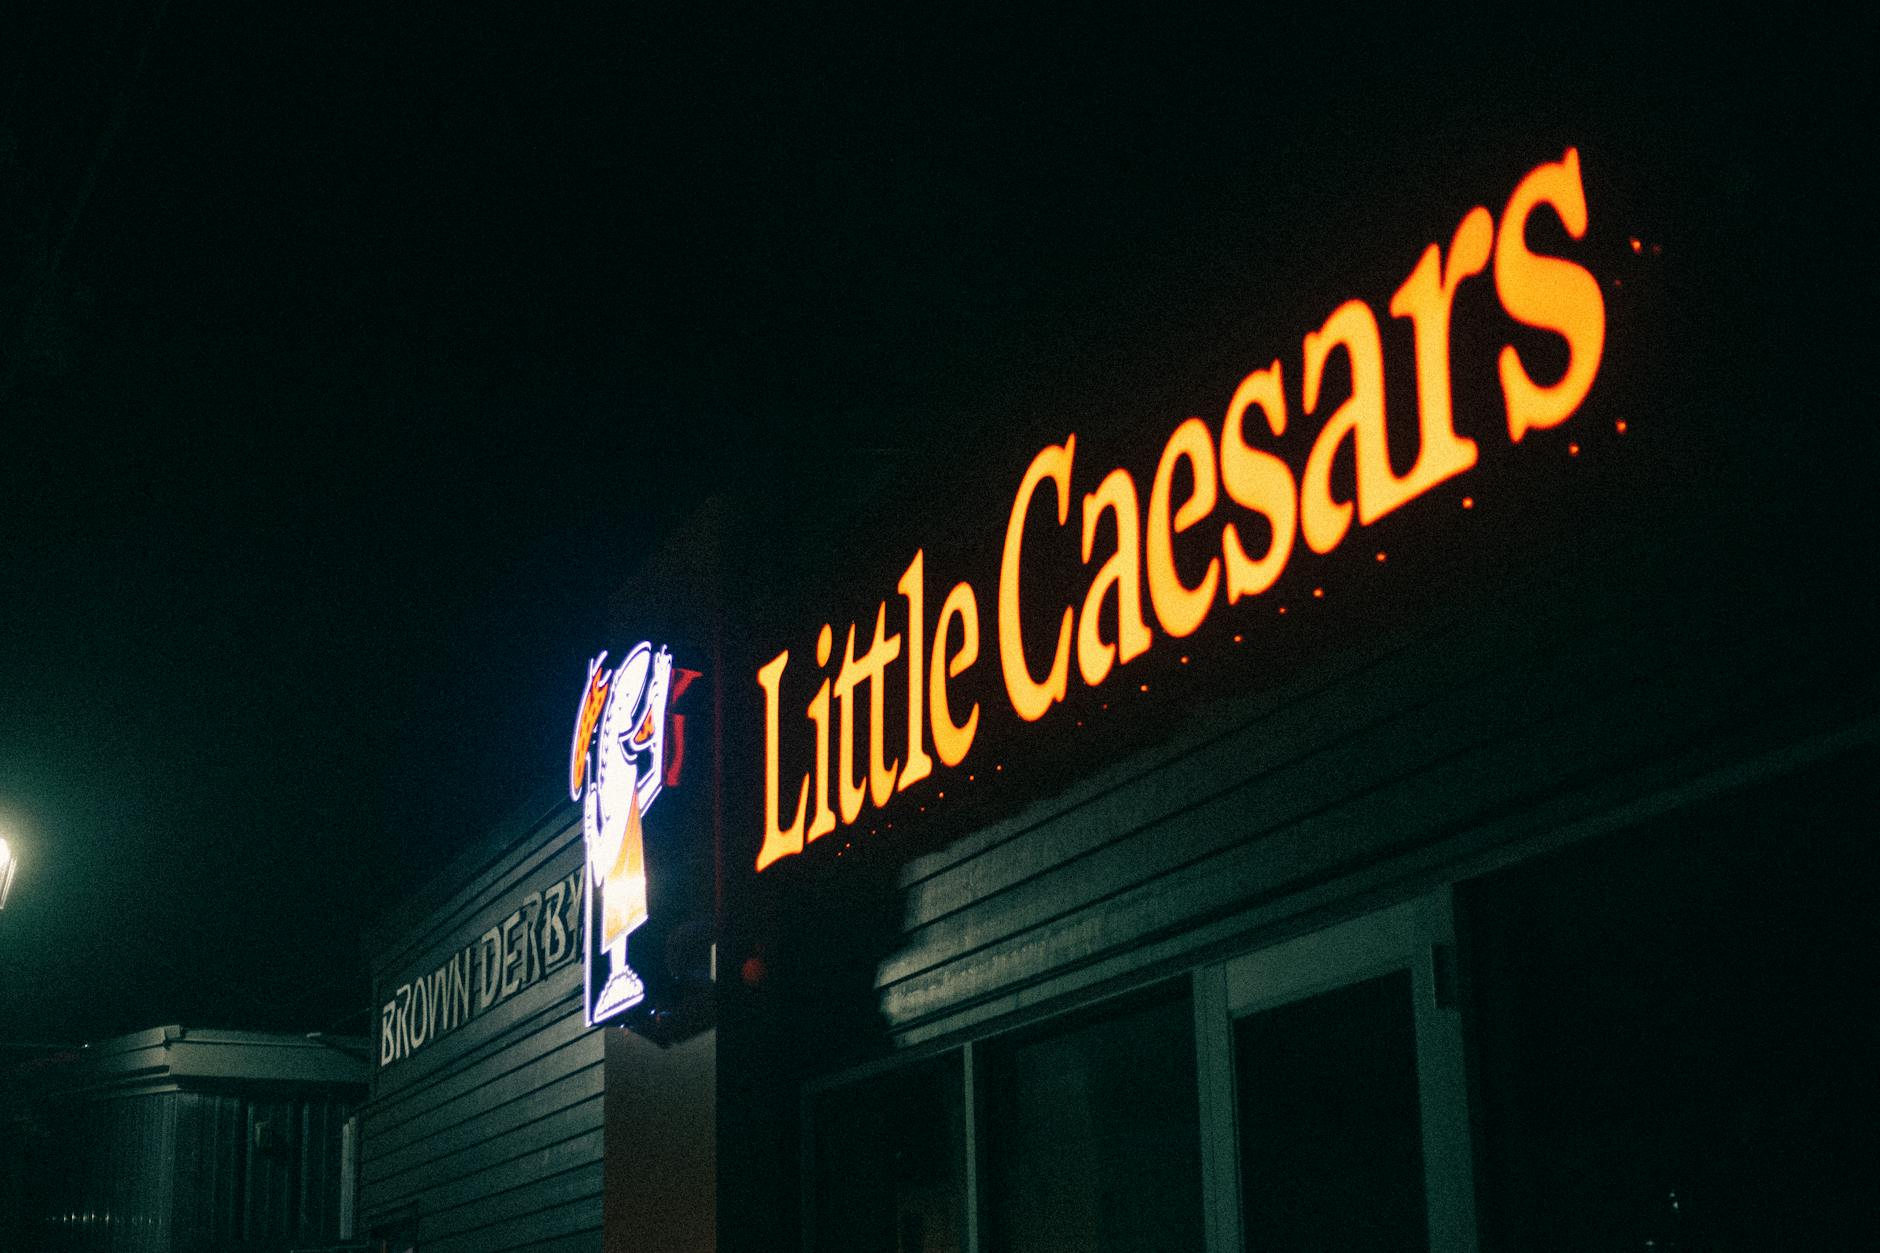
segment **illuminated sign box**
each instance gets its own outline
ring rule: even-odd
[[[583,839],[584,1003],[588,1026],[621,1021],[659,1039],[676,1010],[709,989],[712,933],[709,909],[700,907],[699,849],[711,850],[713,835],[705,803],[711,774],[688,766],[686,696],[704,672],[676,663],[671,648],[641,640],[614,666],[604,651],[591,661],[578,706],[570,755],[569,796],[581,806]]]
[[[930,581],[925,549],[916,550],[889,597],[842,633],[839,662],[833,626],[817,631],[809,680],[786,648],[756,670],[764,708],[763,836],[755,867],[760,871],[874,815],[891,816],[896,797],[924,779],[968,764],[987,709],[955,696],[952,684],[995,652],[1002,695],[1022,724],[1042,723],[1071,690],[1073,666],[1083,688],[1099,689],[1160,641],[1194,636],[1223,600],[1232,608],[1273,588],[1301,539],[1320,556],[1336,552],[1357,526],[1367,526],[1470,471],[1484,455],[1480,442],[1457,432],[1452,396],[1451,325],[1458,289],[1470,282],[1489,284],[1506,318],[1559,340],[1566,364],[1554,379],[1509,343],[1495,358],[1509,444],[1565,422],[1580,408],[1598,375],[1606,343],[1606,308],[1598,282],[1583,263],[1530,246],[1529,225],[1543,216],[1563,228],[1569,244],[1585,239],[1589,221],[1578,151],[1571,149],[1520,178],[1498,217],[1479,205],[1466,211],[1446,244],[1428,244],[1387,302],[1387,314],[1410,324],[1416,384],[1415,419],[1386,412],[1383,341],[1377,309],[1359,298],[1342,303],[1289,354],[1243,376],[1217,423],[1190,416],[1168,434],[1147,488],[1123,467],[1094,475],[1079,460],[1076,434],[1037,452],[1020,478],[1004,523],[996,582]],[[1082,600],[1048,607],[1049,630],[1027,630],[1038,612],[1031,589],[1045,582],[1025,539],[1036,514],[1081,538]],[[1417,454],[1401,475],[1391,464],[1388,421],[1415,429]],[[1273,443],[1310,418],[1318,423],[1302,465],[1281,457]],[[1347,446],[1355,468],[1353,490],[1345,498],[1334,488],[1333,463]],[[812,763],[798,778],[783,778],[786,736],[793,756]],[[1346,395],[1326,394],[1334,363],[1349,371]],[[1269,541],[1248,547],[1256,516]],[[991,622],[981,610],[989,586]]]

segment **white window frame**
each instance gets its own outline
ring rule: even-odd
[[[1235,1083],[1234,1025],[1239,1019],[1386,973],[1403,970],[1411,974],[1430,1248],[1433,1253],[1477,1253],[1473,1160],[1461,1016],[1455,989],[1453,893],[1448,887],[1197,970],[1193,977],[1207,1241],[1209,1253],[1261,1253],[1245,1246]]]

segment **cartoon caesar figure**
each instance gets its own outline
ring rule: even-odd
[[[627,964],[627,937],[649,917],[642,827],[644,816],[662,789],[665,713],[672,658],[663,646],[655,655],[649,642],[638,643],[617,670],[607,670],[605,651],[591,661],[571,754],[571,798],[582,801],[587,860],[590,879],[588,922],[590,1023],[601,1022],[640,1002],[646,993],[641,979]],[[594,959],[596,924],[602,960]]]

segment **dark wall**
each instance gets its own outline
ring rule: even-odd
[[[665,1049],[626,1029],[606,1030],[606,1249],[608,1253],[709,1253],[716,1248],[715,1031],[704,1032]]]
[[[178,1247],[173,1216],[179,1196],[170,1151],[176,1140],[180,1103],[201,1099],[169,1092],[90,1102],[65,1103],[46,1107],[37,1121],[37,1164],[43,1171],[38,1203],[38,1240],[45,1249],[77,1252],[126,1248],[138,1253],[156,1253]],[[227,1248],[241,1216],[238,1197],[240,1144],[229,1160],[197,1164],[189,1180],[223,1216],[222,1227],[203,1248]]]
[[[252,1088],[236,1091],[175,1090],[55,1101],[41,1106],[33,1121],[36,1227],[30,1247],[52,1250],[124,1250],[130,1253],[247,1253],[335,1243],[339,1238],[341,1140],[353,1101],[285,1089]]]
[[[425,1251],[598,1250],[602,1238],[603,1042],[583,1021],[581,964],[578,957],[374,1074],[372,1094],[361,1118],[361,1230],[413,1235]],[[582,867],[583,849],[578,817],[562,806],[433,901],[430,910],[407,934],[384,942],[374,964],[378,1004],[383,1005],[399,985],[429,973],[516,909],[530,892],[541,892]]]

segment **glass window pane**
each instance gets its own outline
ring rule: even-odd
[[[1270,1253],[1382,1253],[1428,1250],[1428,1243],[1411,985],[1408,972],[1400,971],[1249,1016],[1235,1025],[1244,1222],[1247,1248]]]
[[[1012,1253],[1176,1253],[1203,1248],[1198,1118],[1192,1011],[1184,983],[1178,993],[1107,1010],[1102,1018],[1075,1020],[1022,1039],[985,1047],[981,1127],[985,1140],[989,1248]]]
[[[958,1253],[963,1244],[964,1182],[963,1092],[959,1057],[955,1054],[939,1062],[920,1065],[823,1093],[814,1105],[815,1248],[830,1253]]]
[[[1615,1249],[1731,1253],[1877,1247],[1873,1012],[1874,885],[1880,878],[1874,835],[1880,761],[1865,753],[1715,800],[1608,839],[1571,848],[1470,884],[1461,896],[1482,1122],[1480,1208],[1491,1247],[1565,1253]]]

